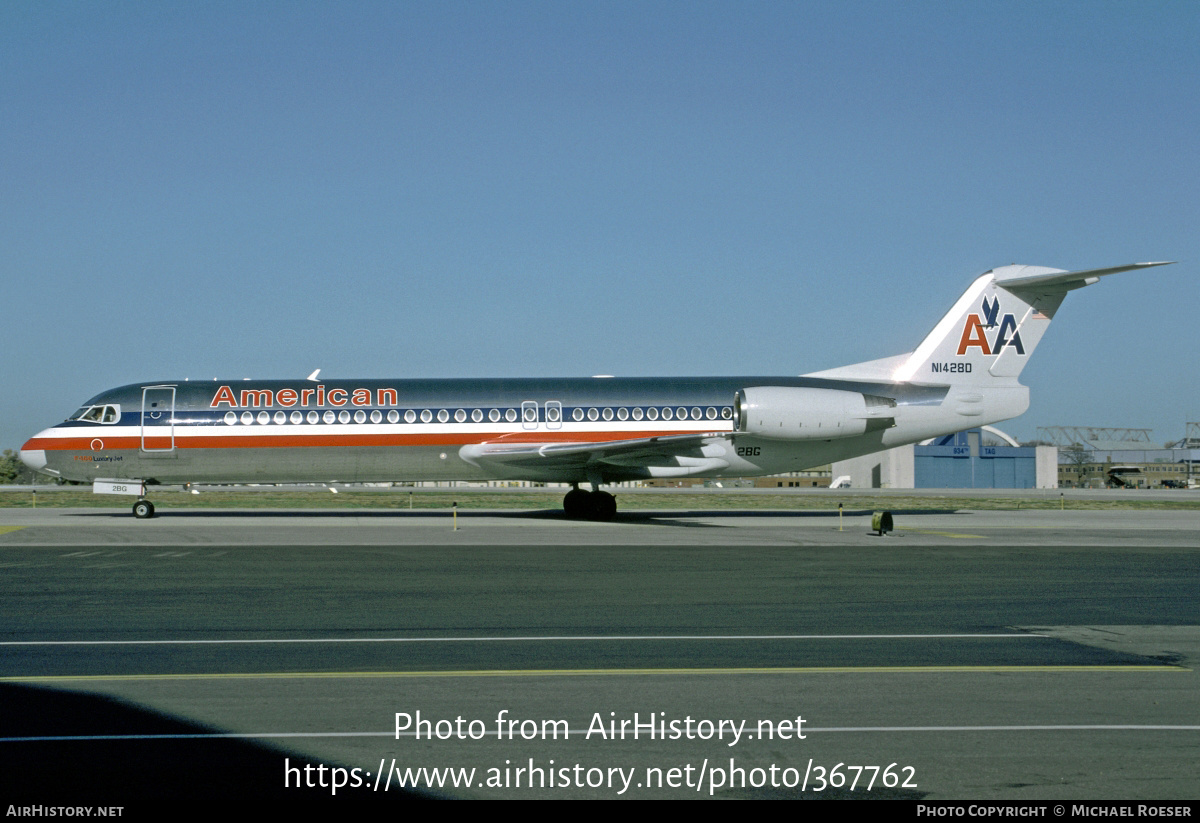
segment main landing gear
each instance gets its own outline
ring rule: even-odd
[[[153,518],[155,511],[155,506],[148,500],[140,497],[133,506],[132,510],[135,517],[139,519],[144,519]]]
[[[617,508],[615,498],[612,494],[598,490],[589,492],[580,489],[576,486],[564,496],[563,506],[566,517],[573,519],[585,519],[601,521],[611,520],[615,516]]]

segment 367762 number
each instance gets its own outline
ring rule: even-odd
[[[885,788],[917,788],[915,781],[915,767],[903,766],[893,763],[882,769],[878,766],[856,766],[840,763],[829,769],[813,763],[811,759],[805,775],[802,791],[810,788],[815,791],[822,791],[828,787],[837,788],[847,787],[851,792],[860,787],[870,792],[877,780]],[[861,778],[866,785],[858,786]],[[863,775],[869,774],[869,780]]]

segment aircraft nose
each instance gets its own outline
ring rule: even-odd
[[[37,438],[33,438],[25,443],[19,451],[19,459],[28,467],[36,471],[41,471],[47,464],[46,454],[45,449],[31,448]]]
[[[36,471],[42,470],[47,464],[46,454],[44,450],[38,449],[21,449],[19,452],[19,458],[28,467]]]

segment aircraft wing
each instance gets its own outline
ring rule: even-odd
[[[725,448],[716,442],[728,438],[728,432],[717,432],[658,436],[626,440],[595,442],[509,443],[500,442],[466,445],[458,452],[463,459],[499,477],[575,481],[579,483],[601,477],[605,483],[619,479],[680,476],[725,468],[729,462],[721,457]]]

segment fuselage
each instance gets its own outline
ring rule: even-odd
[[[45,472],[69,480],[134,479],[150,483],[272,483],[511,479],[576,483],[682,476],[751,476],[798,470],[990,420],[946,419],[949,387],[788,377],[594,378],[376,380],[160,381],[131,384],[96,395],[67,420],[39,433],[22,447],[22,459]],[[887,398],[896,406],[891,427],[858,436],[791,442],[736,432],[735,394],[754,385],[856,392]],[[499,461],[479,457],[479,449],[536,444],[602,444],[683,436],[694,436],[685,449],[664,449],[660,459],[640,452],[636,460],[538,459]]]

